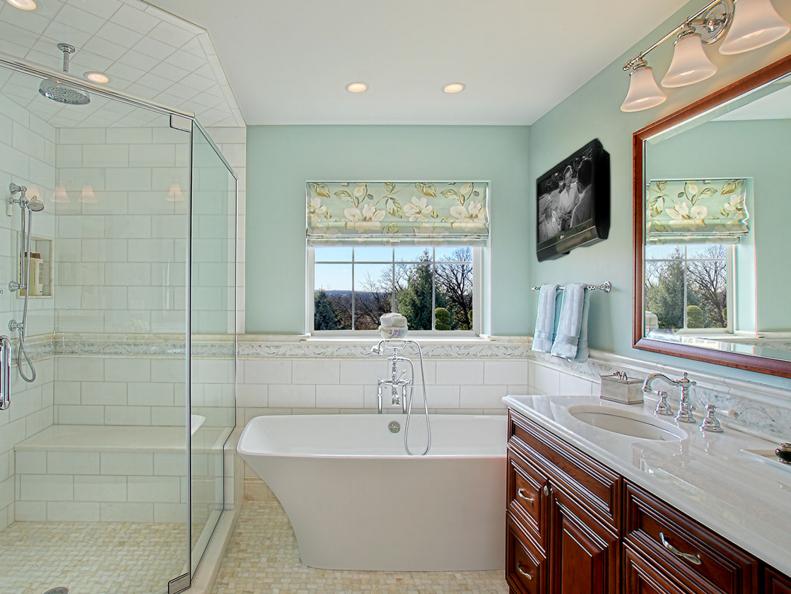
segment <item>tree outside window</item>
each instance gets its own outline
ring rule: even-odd
[[[645,301],[647,319],[650,314],[656,315],[657,332],[674,332],[691,329],[729,329],[728,307],[728,269],[730,257],[730,247],[719,244],[690,244],[686,245],[659,245],[646,247]]]
[[[424,247],[399,247],[393,248],[369,247],[328,248],[335,251],[324,253],[325,248],[315,248],[314,314],[313,319],[314,331],[339,330],[374,330],[378,328],[380,317],[385,313],[398,312],[406,317],[411,330],[444,332],[451,331],[471,331],[474,327],[473,297],[475,280],[472,247]]]

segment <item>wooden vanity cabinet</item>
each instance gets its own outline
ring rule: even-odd
[[[533,594],[791,594],[791,580],[641,488],[630,483],[591,457],[566,443],[519,413],[509,411],[507,512],[508,522],[506,578],[512,593]]]
[[[509,423],[511,436],[508,451],[508,514],[510,526],[518,526],[519,530],[509,529],[506,577],[512,592],[524,593],[561,594],[588,592],[599,594],[618,594],[620,590],[620,550],[619,525],[620,477],[524,418],[512,414]],[[511,553],[521,545],[533,550],[541,557],[542,589],[530,579],[531,590],[525,587],[523,571],[518,570],[518,553]]]

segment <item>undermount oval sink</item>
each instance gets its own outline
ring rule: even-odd
[[[674,425],[651,416],[640,413],[607,406],[576,405],[569,407],[568,412],[576,419],[594,427],[614,433],[644,439],[660,441],[679,441],[687,438],[687,433]]]

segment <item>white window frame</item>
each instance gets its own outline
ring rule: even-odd
[[[410,336],[438,338],[468,338],[481,336],[482,331],[483,277],[484,246],[471,245],[473,269],[473,286],[472,290],[473,304],[473,328],[469,330],[410,330]],[[315,330],[314,325],[315,255],[315,247],[308,245],[306,249],[306,315],[305,326],[307,334],[314,337],[329,338],[333,337],[344,338],[372,338],[379,337],[379,333],[375,330]],[[349,243],[348,247],[362,247],[359,243]],[[352,283],[354,283],[354,262],[352,257]],[[426,245],[434,248],[445,247],[441,245]],[[432,327],[434,324],[434,308],[432,308]],[[349,264],[346,261],[337,263]]]
[[[723,328],[687,328],[687,314],[686,305],[683,312],[684,327],[676,330],[675,334],[679,335],[728,334],[734,334],[734,319],[736,311],[735,263],[736,259],[735,245],[725,245],[726,251],[725,261],[726,263],[726,306],[728,314],[727,327]],[[686,265],[688,261],[703,260],[705,258],[687,258],[686,246],[685,245],[684,256],[684,303],[687,303],[687,291],[688,281],[686,271]],[[646,263],[651,262],[667,262],[668,258],[646,258]],[[647,307],[644,303],[643,311],[645,311]]]

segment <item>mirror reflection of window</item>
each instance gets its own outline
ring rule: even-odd
[[[644,335],[657,340],[671,341],[724,351],[791,360],[791,310],[787,307],[791,286],[787,257],[791,250],[791,169],[786,163],[791,147],[791,77],[786,76],[652,137],[645,142],[643,325]]]

